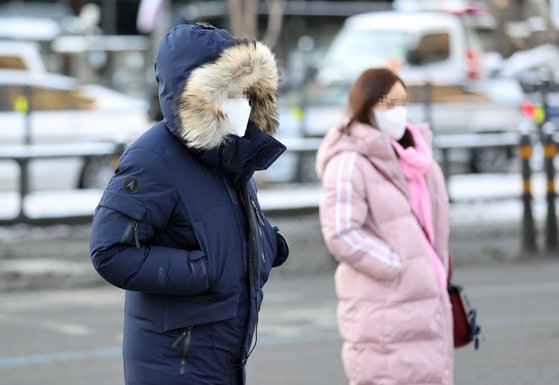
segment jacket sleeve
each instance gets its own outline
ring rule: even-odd
[[[276,236],[277,244],[277,254],[272,267],[277,267],[282,265],[287,259],[289,255],[289,246],[287,241],[283,235],[279,231],[278,227],[274,226],[273,228]]]
[[[172,216],[177,199],[176,191],[171,174],[163,160],[159,155],[149,150],[135,148],[124,155],[95,212],[90,235],[90,250],[92,262],[98,273],[110,283],[123,289],[151,293],[185,295],[192,295],[208,290],[207,263],[206,257],[201,250],[186,250],[150,245],[150,241],[155,234],[164,229]]]
[[[328,249],[336,259],[375,279],[382,280],[392,280],[399,276],[401,264],[399,255],[385,242],[373,234],[364,226],[369,211],[368,204],[382,204],[382,202],[368,202],[366,196],[366,178],[358,164],[363,158],[356,153],[344,152],[330,160],[323,175],[323,182],[324,194],[320,203],[320,218],[322,232]]]

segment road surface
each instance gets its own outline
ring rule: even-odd
[[[118,289],[106,286],[84,289],[32,291],[4,293],[0,298],[0,385],[104,385],[123,384],[123,373],[120,353],[123,293]],[[456,351],[455,385],[556,385],[559,380],[559,263],[559,257],[480,263],[457,268],[455,281],[464,284],[471,302],[478,308],[485,338],[478,352],[467,346]],[[248,363],[248,384],[285,385],[341,385],[346,383],[339,355],[341,341],[337,331],[335,317],[336,301],[331,273],[274,275],[268,285],[258,330],[258,344]]]

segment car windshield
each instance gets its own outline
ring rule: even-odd
[[[328,65],[342,68],[351,69],[353,73],[374,66],[398,65],[405,62],[406,50],[409,44],[410,34],[402,31],[381,31],[347,30],[341,32],[333,42],[328,55],[325,59]]]

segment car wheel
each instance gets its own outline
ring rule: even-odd
[[[318,180],[315,169],[316,155],[314,154],[300,154],[298,161],[298,172],[297,181],[300,183],[316,183]]]
[[[510,171],[514,164],[514,150],[510,147],[503,147],[501,148],[485,148],[472,150],[471,165],[471,171],[474,173],[506,173]]]
[[[115,165],[114,157],[110,156],[105,157],[96,157],[87,159],[82,171],[79,188],[92,189],[104,189],[113,175],[114,175]]]

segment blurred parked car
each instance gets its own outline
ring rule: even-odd
[[[533,106],[536,120],[540,124],[546,121],[553,121],[558,128],[559,126],[559,49],[555,44],[547,43],[532,48],[516,52],[504,61],[497,72],[502,76],[513,77],[520,82],[528,100],[527,107]]]
[[[45,72],[46,70],[43,59],[40,54],[40,49],[38,45],[30,42],[25,42],[5,40],[0,40],[0,69],[9,69],[22,70],[36,72]]]
[[[0,4],[0,38],[20,39],[32,41],[51,41],[57,36],[69,32],[69,28],[75,18],[74,14],[69,7],[61,3],[53,4],[49,4],[34,2],[29,3],[17,2],[12,2],[5,4]]]
[[[65,144],[107,142],[116,143],[128,143],[148,128],[147,105],[145,101],[132,98],[102,86],[96,85],[81,85],[73,78],[47,73],[37,73],[15,70],[0,70],[0,147],[25,144],[27,135],[31,144]],[[104,188],[114,170],[113,159],[99,158],[77,159],[39,160],[31,162],[30,171],[30,186],[32,190],[88,188]],[[0,190],[16,190],[18,185],[19,170],[14,161],[0,162]]]

